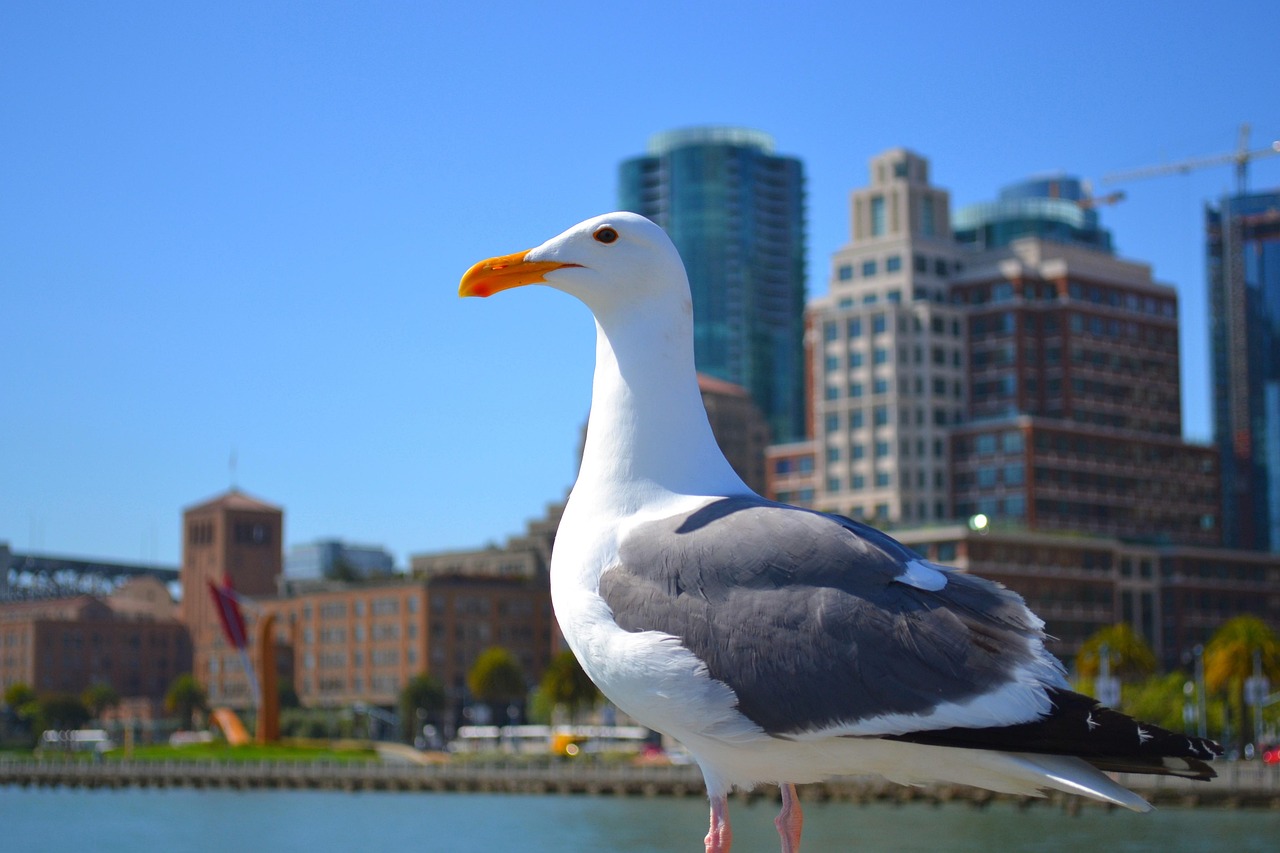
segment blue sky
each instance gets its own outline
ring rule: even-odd
[[[593,328],[585,307],[550,289],[526,288],[486,300],[458,300],[457,279],[475,260],[532,246],[580,220],[615,208],[616,167],[658,131],[705,123],[762,128],[807,166],[811,293],[823,293],[828,255],[848,239],[848,191],[867,183],[867,159],[888,147],[907,146],[931,159],[935,183],[950,189],[954,207],[992,198],[1002,184],[1056,169],[1096,180],[1113,171],[1232,150],[1239,123],[1252,122],[1254,148],[1280,138],[1280,3],[1239,1],[1216,4],[838,3],[219,3],[2,4],[0,69],[0,538],[16,550],[177,564],[181,509],[228,488],[233,450],[239,487],[285,507],[288,544],[329,536],[386,546],[405,564],[410,553],[484,545],[515,533],[572,485],[579,430],[588,410]],[[1202,205],[1232,187],[1232,169],[1223,167],[1125,185],[1127,200],[1102,212],[1122,256],[1152,264],[1156,279],[1177,286],[1181,298],[1185,432],[1208,440]],[[1254,188],[1280,187],[1280,156],[1254,164]]]

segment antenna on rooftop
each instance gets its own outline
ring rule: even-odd
[[[230,453],[229,462],[230,490],[235,491],[238,489],[237,478],[237,452],[235,447],[233,446]]]

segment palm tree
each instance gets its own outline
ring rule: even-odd
[[[165,696],[165,707],[167,711],[178,715],[185,729],[193,729],[195,711],[208,711],[207,695],[205,691],[190,673],[181,675],[174,679]]]
[[[1128,623],[1119,623],[1099,630],[1086,639],[1076,657],[1076,668],[1081,678],[1094,679],[1100,673],[1103,648],[1107,650],[1111,674],[1118,678],[1131,681],[1151,675],[1157,668],[1156,658],[1150,646]]]
[[[93,719],[100,720],[102,716],[108,709],[119,706],[121,700],[118,692],[110,685],[104,682],[99,682],[89,686],[81,695],[81,700],[90,711]]]
[[[1255,735],[1245,699],[1245,681],[1255,674],[1255,662],[1261,666],[1261,673],[1275,682],[1280,676],[1280,639],[1267,624],[1255,616],[1243,615],[1228,620],[1218,629],[1205,647],[1204,659],[1206,689],[1210,692],[1224,692],[1228,697],[1229,705],[1238,715],[1240,744],[1252,743]]]

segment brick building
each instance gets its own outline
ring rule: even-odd
[[[55,693],[78,695],[94,683],[110,684],[123,699],[148,708],[147,716],[155,716],[173,679],[191,669],[192,649],[186,628],[177,618],[176,607],[163,583],[153,578],[139,577],[127,581],[109,595],[81,595],[0,603],[0,691],[15,683],[27,684],[40,694]]]
[[[1001,583],[1025,596],[1029,606],[1046,621],[1050,650],[1070,663],[1085,639],[1102,627],[1122,622],[1130,623],[1151,646],[1164,669],[1184,666],[1194,646],[1204,643],[1225,620],[1241,614],[1253,614],[1272,624],[1280,624],[1280,561],[1265,553],[1199,547],[1191,545],[1134,543],[1111,537],[1070,535],[1024,530],[974,530],[966,525],[947,525],[896,531],[896,538],[932,559]]]
[[[516,656],[531,687],[542,677],[558,639],[551,613],[547,569],[560,507],[532,524],[524,536],[511,538],[504,548],[414,556],[412,573],[347,582],[317,578],[290,579],[282,573],[283,510],[234,490],[188,509],[184,514],[183,616],[192,634],[196,676],[207,689],[211,705],[245,709],[253,703],[243,656],[226,642],[206,584],[229,578],[239,597],[251,638],[264,616],[273,615],[279,681],[292,685],[304,707],[345,707],[359,702],[391,708],[412,676],[428,672],[444,683],[451,704],[459,709],[470,701],[465,677],[479,655],[491,646],[504,646]]]

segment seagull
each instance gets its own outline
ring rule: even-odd
[[[727,798],[733,790],[775,783],[781,790],[781,811],[775,821],[784,853],[798,852],[804,816],[794,786],[849,774],[876,774],[903,785],[964,784],[1020,796],[1061,790],[1144,812],[1152,807],[1102,771],[1153,773],[1208,779],[1216,774],[1204,761],[1222,753],[1219,744],[1146,725],[1071,690],[1061,664],[1045,648],[1044,624],[1017,594],[995,583],[930,562],[881,531],[854,520],[770,501],[752,492],[726,461],[711,431],[695,376],[692,299],[683,263],[665,231],[641,215],[618,211],[584,221],[533,249],[478,262],[461,279],[459,295],[484,297],[523,285],[544,284],[585,302],[595,318],[597,337],[591,407],[581,467],[558,530],[549,574],[553,606],[565,640],[590,678],[612,703],[643,724],[682,743],[704,775],[711,810],[706,853],[728,853],[732,840]]]

